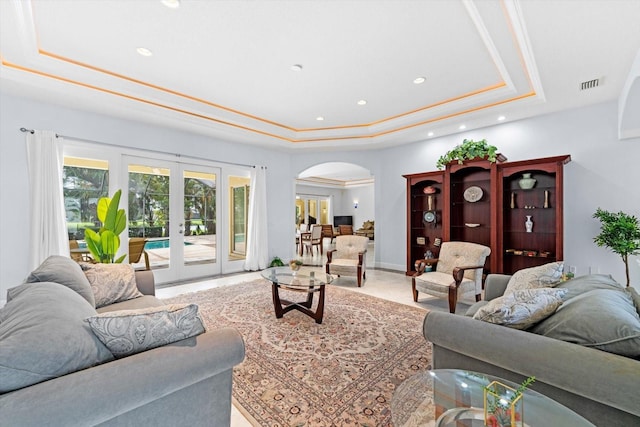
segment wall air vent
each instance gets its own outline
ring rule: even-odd
[[[580,84],[580,90],[585,90],[594,88],[598,86],[599,84],[599,79],[592,79],[594,80],[585,81]]]

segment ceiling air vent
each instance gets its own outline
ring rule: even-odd
[[[580,90],[586,90],[594,88],[598,86],[599,84],[599,79],[592,79],[594,80],[585,81],[580,84]]]

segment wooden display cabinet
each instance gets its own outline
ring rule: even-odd
[[[504,156],[499,155],[497,163],[480,160],[467,161],[463,164],[451,163],[442,171],[403,175],[407,181],[407,241],[406,274],[413,274],[415,261],[424,257],[425,252],[430,250],[436,258],[440,248],[434,244],[438,238],[444,241],[463,241],[479,243],[491,247],[491,255],[487,258],[486,267],[487,272],[511,274],[520,269],[539,265],[563,259],[563,166],[571,160],[568,155],[512,162],[506,162]],[[525,172],[537,181],[531,189],[522,189],[519,184]],[[531,232],[526,232],[525,223],[527,214],[533,218],[533,228]],[[432,221],[425,221],[425,212],[433,212],[436,218]],[[423,193],[426,187],[434,188],[436,192],[432,195]]]
[[[498,191],[502,196],[497,221],[500,230],[496,250],[502,253],[494,270],[507,274],[511,274],[521,269],[536,266],[563,259],[563,166],[570,161],[570,156],[566,155],[503,164],[499,166]],[[532,189],[522,189],[519,183],[526,172],[536,181]],[[527,216],[531,217],[533,227],[531,232],[527,232],[525,224]]]
[[[415,261],[424,258],[427,251],[431,251],[434,257],[438,256],[439,248],[436,244],[436,239],[443,239],[443,215],[444,197],[443,188],[444,172],[440,171],[431,172],[409,175],[403,175],[407,180],[407,249],[407,257],[406,274],[413,274]],[[434,189],[433,193],[425,193],[426,189]]]

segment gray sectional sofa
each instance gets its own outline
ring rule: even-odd
[[[214,329],[190,338],[121,358],[114,358],[94,343],[83,349],[77,348],[77,335],[90,335],[91,331],[69,328],[69,333],[52,332],[58,342],[68,346],[68,360],[61,365],[74,364],[74,358],[79,358],[90,352],[106,360],[91,366],[48,379],[43,376],[44,381],[16,389],[7,391],[16,380],[16,372],[8,363],[25,363],[32,375],[42,375],[42,366],[53,356],[54,338],[45,336],[27,338],[41,343],[22,351],[21,359],[10,361],[17,345],[9,334],[15,315],[9,297],[8,302],[0,311],[0,426],[139,426],[143,425],[164,426],[224,426],[230,424],[232,378],[232,368],[244,359],[244,341],[235,329]],[[45,301],[35,314],[50,319],[52,323],[71,320],[78,325],[77,318],[97,313],[78,292],[54,282],[20,285],[32,293],[33,306],[39,301]],[[135,272],[136,287],[145,295],[97,309],[102,312],[161,306],[163,302],[156,298],[152,271]],[[31,335],[42,333],[35,330]]]
[[[489,374],[519,383],[532,375],[537,378],[531,388],[553,399],[578,413],[597,426],[616,427],[640,426],[640,360],[601,350],[596,346],[586,346],[578,332],[572,337],[562,340],[541,335],[541,323],[527,330],[519,330],[474,319],[469,316],[478,309],[472,305],[468,316],[432,311],[426,314],[423,326],[424,337],[433,344],[433,369],[462,369]],[[599,324],[589,325],[610,301],[621,295],[611,293],[625,291],[608,276],[594,275],[573,279],[557,287],[572,287],[560,309],[547,320],[557,333],[560,323],[552,318],[559,315],[563,309],[572,317],[567,320],[582,322],[586,329],[599,329],[625,333],[634,338],[626,342],[635,347],[640,340],[636,324],[616,324],[616,320],[604,313],[605,319]],[[485,286],[485,301],[492,300],[504,294],[510,275],[488,275]],[[572,299],[584,303],[585,310],[576,303],[570,303]],[[589,302],[584,296],[594,297],[594,302]],[[576,309],[587,311],[582,317]],[[630,348],[631,353],[636,349],[640,355],[640,348]],[[631,302],[631,311],[636,310]]]

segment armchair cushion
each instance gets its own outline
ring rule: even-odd
[[[452,273],[445,273],[438,271],[430,272],[416,277],[416,288],[420,291],[427,293],[434,296],[444,298],[448,297],[450,286],[455,283]],[[463,278],[458,289],[460,293],[466,293],[471,292],[475,294],[475,290],[474,281],[466,278]]]

